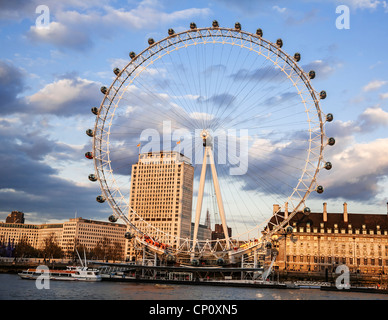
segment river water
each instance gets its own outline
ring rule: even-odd
[[[229,300],[227,301],[236,300],[388,300],[388,294],[363,293],[351,292],[334,292],[322,291],[318,289],[284,289],[250,288],[226,287],[210,286],[168,285],[132,283],[124,282],[98,282],[56,281],[50,281],[48,290],[44,288],[38,289],[34,280],[21,280],[17,274],[0,274],[0,300],[144,300],[148,301],[167,300]]]

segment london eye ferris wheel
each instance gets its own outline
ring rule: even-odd
[[[333,120],[333,115],[322,111],[319,103],[326,98],[326,91],[315,91],[311,83],[316,75],[314,70],[303,70],[300,65],[301,53],[290,55],[284,51],[282,39],[271,42],[263,38],[263,32],[260,28],[254,33],[243,31],[239,22],[232,28],[221,28],[216,20],[211,27],[200,28],[191,22],[189,30],[177,33],[169,28],[167,37],[159,41],[150,38],[146,49],[139,53],[131,52],[129,62],[122,68],[113,69],[115,79],[110,86],[102,87],[103,99],[99,107],[93,107],[92,111],[96,116],[95,126],[86,132],[93,140],[93,150],[85,154],[87,158],[93,159],[95,172],[89,175],[90,180],[99,182],[101,193],[97,198],[97,202],[108,202],[113,211],[111,222],[121,218],[129,227],[131,236],[161,254],[201,256],[208,254],[216,257],[239,256],[262,245],[279,231],[292,232],[289,221],[298,212],[310,213],[306,200],[311,192],[323,193],[324,189],[319,183],[318,174],[321,169],[331,170],[332,165],[324,156],[324,148],[335,143],[334,139],[325,135],[325,124]],[[193,228],[191,238],[169,235],[178,245],[155,246],[152,242],[144,243],[145,238],[160,239],[165,232],[150,220],[145,219],[130,203],[132,165],[138,161],[139,153],[152,151],[175,151],[189,158],[194,169],[192,219]],[[200,239],[198,232],[201,223],[213,229],[215,224],[222,225],[223,239]],[[150,133],[156,133],[160,140],[150,139]],[[144,223],[140,225],[133,222],[133,216]]]

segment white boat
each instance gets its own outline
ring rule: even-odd
[[[31,279],[35,280],[39,278],[46,277],[51,280],[59,280],[88,281],[92,282],[101,281],[102,278],[98,269],[91,269],[87,267],[86,254],[85,255],[85,261],[83,264],[81,258],[77,250],[76,250],[82,266],[67,266],[66,270],[58,270],[52,269],[52,270],[45,268],[29,269],[17,274],[23,279]]]
[[[17,274],[23,279],[30,279],[35,280],[39,278],[40,279],[45,276],[51,280],[56,280],[79,281],[90,281],[92,282],[97,281],[101,281],[102,277],[97,269],[90,269],[87,267],[72,266],[68,266],[66,270],[42,269],[29,269]]]

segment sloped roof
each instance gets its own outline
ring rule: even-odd
[[[377,226],[380,226],[380,230],[388,230],[388,214],[372,214],[352,213],[348,213],[348,221],[344,223],[344,217],[343,213],[327,213],[327,220],[325,223],[323,220],[323,212],[313,212],[308,215],[306,215],[299,211],[290,221],[290,225],[296,224],[296,226],[301,227],[306,227],[309,222],[310,227],[320,227],[320,224],[323,223],[325,228],[333,228],[336,223],[339,229],[343,228],[348,229],[348,226],[351,225],[352,229],[362,229],[364,224],[366,229],[373,229],[375,230]]]

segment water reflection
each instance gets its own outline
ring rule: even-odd
[[[346,300],[388,300],[388,295],[380,294],[370,294],[351,292],[334,292],[322,291],[318,289],[265,289],[209,286],[163,285],[134,283],[112,282],[97,282],[93,283],[79,282],[51,281],[49,290],[42,289],[38,290],[35,285],[35,281],[29,280],[21,280],[17,275],[9,274],[0,274],[0,300],[75,300],[192,300]]]

